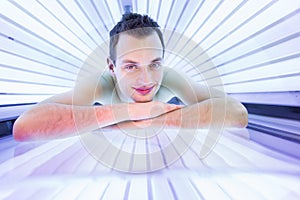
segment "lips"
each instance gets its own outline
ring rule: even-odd
[[[134,88],[138,93],[142,95],[146,95],[150,93],[154,87],[155,86],[150,86],[152,87],[146,87]]]

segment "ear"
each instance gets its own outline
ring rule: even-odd
[[[110,58],[107,58],[107,64],[109,68],[109,70],[112,76],[116,75],[115,74],[114,70],[115,66],[113,62]]]

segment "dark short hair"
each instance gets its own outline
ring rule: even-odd
[[[142,37],[150,35],[155,31],[158,35],[160,40],[163,48],[163,54],[164,56],[165,47],[162,33],[157,22],[156,22],[148,16],[146,15],[142,15],[135,13],[127,13],[122,16],[122,17],[121,21],[117,23],[114,27],[110,32],[109,55],[111,60],[112,59],[114,63],[116,59],[116,52],[115,48],[118,42],[119,38],[119,34],[126,31],[126,33],[135,37]]]

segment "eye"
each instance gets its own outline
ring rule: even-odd
[[[126,65],[124,68],[129,71],[133,71],[138,69],[138,66],[136,65]]]
[[[150,66],[151,69],[156,70],[160,68],[161,67],[161,63],[151,63]]]

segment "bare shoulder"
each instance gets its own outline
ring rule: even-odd
[[[176,96],[180,99],[186,104],[191,104],[215,97],[220,97],[224,95],[225,94],[213,88],[211,88],[207,86],[194,81],[191,77],[189,77],[183,73],[180,73],[175,70],[171,68],[166,68],[165,71],[164,78],[162,84]]]
[[[162,86],[165,88],[175,96],[181,99],[185,104],[189,104],[191,103],[189,99],[193,90],[191,84],[191,80],[188,79],[185,75],[181,74],[178,73],[178,72],[171,68],[167,68],[167,66],[164,71],[164,77],[162,82]]]
[[[98,102],[103,103],[107,102],[107,101],[111,96],[115,86],[114,87],[114,82],[112,77],[109,73],[108,71],[104,70],[104,71],[97,73],[85,78],[78,82],[77,86],[74,88],[77,89],[73,92],[75,92],[79,95],[78,99],[87,98],[86,102],[88,101],[92,103]],[[83,97],[82,94],[86,94]]]
[[[113,81],[109,73],[105,72],[90,74],[85,76],[77,77],[74,88],[70,90],[60,94],[55,95],[41,102],[42,103],[55,103],[81,105],[93,105],[96,101],[100,101],[107,97],[111,92],[111,88],[113,88]]]
[[[104,104],[107,104],[111,102],[112,95],[114,90],[115,90],[115,83],[112,77],[108,71],[104,71],[101,75],[98,80],[97,87],[96,96],[95,100],[100,102]]]

